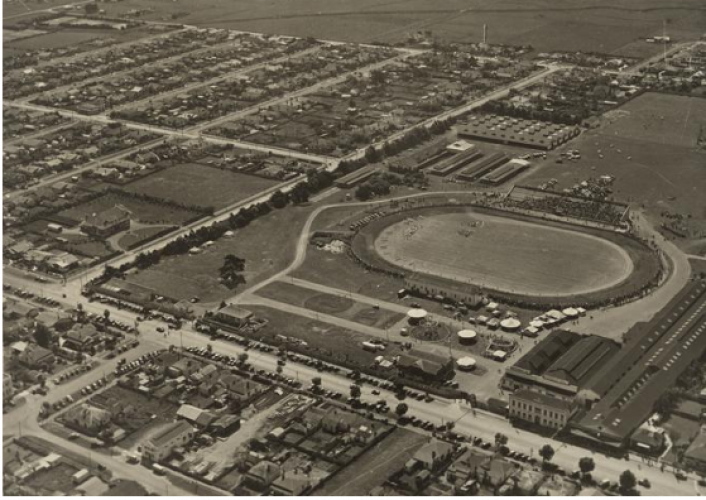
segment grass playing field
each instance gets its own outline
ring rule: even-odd
[[[278,182],[259,177],[237,173],[197,164],[183,164],[160,171],[136,181],[126,186],[126,191],[144,194],[186,204],[204,207],[209,206],[220,209],[247,198],[276,184]]]
[[[634,267],[629,255],[617,245],[594,236],[568,230],[488,215],[463,212],[416,217],[394,224],[384,229],[375,242],[375,249],[383,258],[406,269],[426,273],[502,291],[525,295],[571,295],[592,292],[617,285],[629,276]]]

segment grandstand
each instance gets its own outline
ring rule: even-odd
[[[559,216],[587,220],[618,227],[629,218],[629,206],[626,204],[603,200],[588,198],[547,190],[542,190],[524,186],[515,186],[505,198],[504,205],[509,208],[518,208],[524,210],[553,214]]]

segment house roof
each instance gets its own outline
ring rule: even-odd
[[[179,421],[174,423],[173,423],[151,437],[150,442],[155,446],[159,446],[168,442],[175,437],[188,432],[193,432],[193,427],[188,423],[184,421]]]
[[[177,412],[177,416],[204,427],[208,426],[215,418],[212,414],[204,410],[188,404],[183,404]]]
[[[38,345],[30,344],[24,351],[20,353],[19,358],[20,361],[26,364],[31,365],[38,363],[46,358],[53,356],[53,353],[49,350],[42,347]]]
[[[402,368],[416,368],[430,375],[438,375],[452,361],[451,358],[432,352],[419,349],[412,349],[401,356],[398,362],[398,366]]]
[[[125,220],[131,215],[128,211],[116,206],[94,214],[92,214],[87,216],[85,220],[85,224],[97,227],[104,227],[112,225]]]
[[[85,324],[76,324],[72,329],[67,332],[67,339],[82,343],[86,341],[94,338],[100,334],[96,329],[94,325],[90,323]]]
[[[523,356],[516,362],[513,368],[523,370],[535,375],[541,375],[576,343],[582,338],[580,334],[563,330],[555,330]]]
[[[444,441],[434,439],[423,446],[417,451],[413,457],[416,460],[425,463],[433,464],[437,459],[445,456],[454,451],[453,445]]]
[[[689,447],[686,451],[684,456],[689,459],[700,462],[706,463],[706,432],[701,431],[692,442]]]
[[[252,317],[253,313],[248,310],[232,304],[230,304],[218,310],[217,313],[223,315],[236,319],[244,320]]]
[[[262,481],[264,484],[271,484],[281,473],[281,469],[279,465],[267,460],[263,460],[254,466],[248,471],[248,475]]]

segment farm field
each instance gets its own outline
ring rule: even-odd
[[[260,296],[342,318],[354,322],[381,329],[389,328],[403,319],[405,315],[382,308],[376,309],[369,305],[357,302],[351,299],[330,294],[321,293],[284,282],[274,282],[261,289],[256,293]]]
[[[15,41],[10,44],[11,48],[22,50],[39,50],[49,48],[59,48],[91,41],[103,38],[110,38],[109,34],[89,30],[87,31],[61,31],[30,37]]]
[[[360,42],[380,41],[390,43],[405,40],[410,32],[427,29],[444,40],[480,42],[484,23],[489,26],[490,43],[523,44],[531,43],[536,50],[574,50],[603,51],[620,54],[622,46],[634,54],[634,43],[641,37],[661,34],[663,19],[669,18],[669,30],[677,36],[698,38],[706,27],[706,20],[700,12],[704,4],[698,0],[623,0],[610,4],[596,0],[579,0],[565,5],[549,0],[533,0],[529,2],[502,0],[489,4],[480,0],[410,0],[402,2],[390,2],[386,0],[362,0],[354,3],[342,0],[302,0],[295,2],[280,0],[254,4],[246,0],[203,0],[197,12],[190,9],[188,0],[178,0],[168,3],[157,0],[128,0],[105,6],[109,15],[138,7],[151,7],[156,10],[146,18],[161,19],[177,14],[179,22],[222,28],[227,27],[237,29]],[[646,51],[655,47],[643,44]]]
[[[205,303],[218,302],[232,296],[236,293],[219,283],[219,270],[227,254],[234,254],[246,260],[245,275],[248,287],[282,270],[294,257],[294,244],[312,208],[290,206],[283,210],[277,210],[254,221],[246,227],[236,231],[232,238],[225,237],[219,240],[211,247],[196,255],[182,255],[163,259],[160,263],[147,270],[131,274],[128,278],[131,282],[152,288],[163,295],[179,299],[187,299],[197,295]]]
[[[211,207],[218,210],[250,197],[278,183],[275,181],[251,175],[237,173],[198,164],[192,163],[179,165],[162,170],[131,183],[124,188],[128,192],[148,195],[192,206]]]
[[[418,271],[502,291],[527,295],[568,295],[587,293],[616,285],[629,277],[633,267],[630,257],[620,247],[607,241],[581,233],[493,216],[463,212],[428,216],[424,215],[393,224],[382,231],[375,241],[375,250],[385,259],[411,271]]]

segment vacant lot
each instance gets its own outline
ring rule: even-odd
[[[217,168],[196,164],[183,164],[157,172],[136,181],[126,186],[125,191],[148,195],[193,206],[212,207],[218,210],[250,197],[276,184],[276,181],[266,179],[250,175],[236,173]]]
[[[264,337],[270,342],[277,343],[273,340],[279,335],[296,338],[305,341],[308,345],[302,352],[325,359],[330,359],[344,363],[355,363],[361,366],[371,366],[377,354],[362,349],[361,342],[372,340],[372,337],[344,328],[277,310],[268,307],[247,305],[247,308],[259,317],[266,318],[269,322],[266,327],[258,331],[258,337]],[[385,356],[393,356],[399,353],[396,345],[390,344],[385,352]]]
[[[86,31],[59,31],[15,41],[10,44],[11,48],[23,50],[37,50],[51,48],[59,48],[86,42],[102,38],[107,38],[108,34],[102,34],[99,32],[88,30]]]
[[[383,258],[408,270],[422,272],[507,292],[530,295],[568,295],[591,292],[616,285],[628,277],[633,267],[629,255],[616,245],[596,237],[577,232],[499,217],[463,212],[414,217],[385,228],[375,240],[375,249]]]
[[[303,227],[305,221],[313,207],[291,207],[281,210],[276,210],[256,220],[246,227],[236,231],[233,237],[224,237],[198,255],[183,255],[164,259],[156,266],[129,276],[130,281],[155,289],[157,293],[170,297],[181,299],[187,299],[194,296],[200,297],[202,302],[219,302],[237,293],[221,285],[219,279],[219,269],[223,264],[226,255],[233,254],[245,259],[245,276],[247,283],[244,287],[253,285],[286,267],[294,257],[294,244]]]
[[[669,146],[679,146],[687,148],[696,148],[698,139],[706,126],[706,100],[701,98],[677,96],[653,93],[646,93],[622,106],[618,111],[614,112],[614,118],[602,131],[603,135],[644,141]]]
[[[331,315],[376,328],[385,329],[390,327],[404,318],[404,315],[381,308],[376,309],[369,305],[357,302],[348,298],[319,292],[284,282],[275,282],[259,290],[258,295],[312,310],[325,314]]]
[[[429,440],[424,435],[403,429],[397,428],[381,442],[361,455],[354,463],[347,467],[322,487],[313,493],[318,496],[362,496],[370,494],[372,489],[383,484],[391,474],[402,468],[405,464],[423,444]]]

